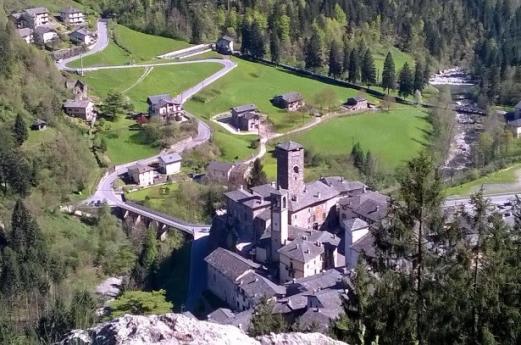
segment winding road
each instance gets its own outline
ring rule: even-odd
[[[155,220],[162,224],[181,230],[193,236],[191,248],[190,271],[188,294],[185,307],[189,310],[193,310],[206,285],[206,267],[203,259],[207,253],[210,225],[204,224],[193,224],[142,206],[137,204],[125,201],[119,193],[114,190],[114,183],[119,177],[127,172],[129,167],[138,163],[147,165],[157,161],[160,154],[148,158],[119,165],[112,168],[100,179],[95,193],[83,202],[87,204],[96,204],[100,202]],[[100,52],[108,46],[109,40],[106,21],[99,21],[97,25],[98,29],[98,40],[90,51],[79,56],[61,60],[56,63],[58,69],[70,72],[87,72],[108,69],[151,68],[159,66],[200,63],[217,63],[224,65],[222,69],[178,95],[183,103],[208,86],[232,71],[238,65],[232,61],[225,59],[210,59],[180,62],[162,62],[162,63],[91,67],[87,68],[70,68],[66,65],[85,56]],[[191,149],[208,141],[211,137],[211,128],[203,121],[198,119],[198,134],[190,140],[175,145],[168,150],[180,153],[186,150]]]

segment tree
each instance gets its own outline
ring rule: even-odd
[[[151,228],[147,230],[140,260],[141,265],[148,270],[155,265],[158,258],[158,247],[155,229]]]
[[[407,97],[412,94],[413,94],[414,91],[413,86],[414,88],[414,83],[410,68],[409,67],[408,63],[406,62],[402,68],[399,75],[399,95],[403,97]]]
[[[58,299],[50,310],[47,311],[39,320],[36,332],[40,340],[44,343],[53,344],[59,342],[63,338],[65,334],[71,330],[73,325],[71,321],[71,317],[69,311],[65,307],[61,299]]]
[[[110,90],[107,95],[101,107],[103,115],[110,119],[110,120],[114,120],[127,109],[127,105],[128,106],[122,93],[114,90]]]
[[[315,70],[323,66],[323,62],[322,54],[323,46],[323,41],[321,36],[317,29],[315,29],[311,37],[306,40],[305,47],[305,65],[306,69]]]
[[[28,138],[28,130],[25,122],[23,118],[20,114],[17,114],[13,128],[13,133],[15,140],[18,145],[22,145]]]
[[[376,69],[373,57],[371,52],[368,48],[365,53],[362,61],[361,74],[361,78],[362,82],[368,85],[376,84]]]
[[[250,326],[248,330],[248,334],[253,337],[264,335],[271,333],[281,333],[288,330],[288,326],[285,321],[280,314],[273,314],[273,303],[269,301],[264,297],[263,297],[259,304],[255,306],[252,318],[250,322]]]
[[[360,81],[360,63],[358,51],[354,48],[351,52],[349,60],[349,75],[348,80],[352,83],[356,83],[359,79]]]
[[[329,68],[328,75],[334,77],[335,79],[339,77],[342,73],[342,53],[340,49],[340,47],[337,41],[333,40],[330,50],[329,55]]]
[[[20,285],[20,275],[19,271],[18,260],[16,254],[10,247],[6,247],[3,251],[1,256],[0,269],[0,291],[5,298],[9,299],[15,297],[19,291]]]
[[[162,290],[148,292],[140,291],[126,291],[109,305],[110,311],[110,315],[112,318],[116,318],[126,314],[140,315],[163,314],[171,312],[173,308],[173,304],[165,299],[165,291]]]
[[[389,94],[391,89],[392,90],[395,88],[396,78],[395,66],[393,58],[391,52],[388,52],[388,53],[384,62],[383,70],[382,75],[382,88],[387,91],[388,95]]]
[[[313,102],[315,106],[322,110],[326,110],[326,111],[330,110],[334,107],[337,102],[338,97],[334,89],[330,87],[325,87],[317,93],[314,97]]]
[[[343,56],[343,62],[342,69],[342,73],[347,77],[349,73],[350,60],[351,50],[348,44],[346,43],[344,43]]]
[[[261,27],[258,21],[254,21],[252,25],[251,32],[250,53],[253,57],[261,59],[264,58],[266,51],[264,34],[264,30]]]
[[[423,77],[424,69],[420,62],[416,60],[413,88],[414,91],[423,91],[424,87],[424,81]]]
[[[270,49],[271,61],[275,63],[279,63],[280,61],[280,40],[278,35],[274,32],[273,31],[270,37]]]
[[[265,173],[263,169],[263,166],[261,161],[258,157],[254,162],[253,167],[250,173],[250,175],[248,179],[248,187],[250,188],[256,186],[262,185],[267,183],[267,178]]]

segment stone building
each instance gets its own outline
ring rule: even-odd
[[[231,108],[231,113],[232,117],[231,120],[231,124],[237,129],[241,131],[251,131],[258,130],[260,125],[260,116],[256,107],[254,104],[249,104]]]

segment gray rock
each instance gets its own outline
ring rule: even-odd
[[[293,345],[346,345],[341,342],[335,341],[321,334],[315,333],[305,334],[301,333],[273,334],[255,339],[248,336],[238,328],[230,325],[221,325],[195,319],[179,314],[157,315],[145,316],[127,315],[98,325],[87,330],[74,330],[59,344],[64,345],[186,345]]]

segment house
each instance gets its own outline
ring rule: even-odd
[[[19,36],[29,44],[34,42],[34,40],[33,29],[29,28],[20,28],[16,30]]]
[[[65,87],[69,90],[71,90],[76,100],[87,100],[88,98],[88,86],[87,84],[80,80],[66,80],[65,83]]]
[[[61,21],[68,25],[77,25],[85,23],[85,16],[83,12],[76,8],[69,7],[62,9],[60,12],[60,17]]]
[[[234,50],[234,44],[233,40],[234,39],[229,36],[225,35],[218,39],[216,43],[216,50],[218,53],[228,55],[233,54]]]
[[[88,100],[67,100],[63,106],[65,113],[69,115],[74,117],[78,117],[86,121],[91,122],[95,119],[94,103]]]
[[[163,94],[159,95],[149,96],[147,99],[147,103],[149,107],[148,111],[151,118],[158,117],[163,120],[175,119],[177,121],[181,121],[183,117],[184,113],[182,102],[180,98],[174,98],[167,94]]]
[[[515,106],[513,111],[506,114],[505,115],[505,121],[507,126],[513,133],[516,138],[520,138],[521,136],[521,102],[520,100]]]
[[[34,29],[40,26],[48,25],[49,21],[49,12],[47,8],[41,7],[32,8],[26,9],[21,12],[21,19],[23,27],[28,27]]]
[[[356,97],[351,97],[347,99],[345,105],[349,110],[356,111],[363,110],[368,108],[368,102],[366,98],[359,96],[354,96]]]
[[[153,168],[147,165],[143,165],[138,163],[128,168],[128,174],[132,181],[139,186],[144,187],[154,184],[154,178],[155,172]]]
[[[232,312],[232,310],[225,308],[219,308],[207,315],[207,321],[215,323],[225,325],[232,325],[237,327],[242,330],[247,331],[250,325],[251,319],[253,315],[253,308],[248,309],[237,313]]]
[[[70,33],[69,36],[70,39],[73,43],[81,45],[88,45],[92,44],[95,40],[93,34],[86,29],[85,28],[81,28]]]
[[[47,122],[41,119],[37,119],[32,123],[31,128],[32,130],[37,131],[45,130],[47,127]]]
[[[159,161],[160,171],[164,174],[168,176],[176,174],[180,172],[181,168],[181,164],[182,158],[179,154],[174,152],[175,153],[161,153],[159,157]]]
[[[232,120],[232,125],[236,128],[241,131],[252,131],[258,129],[260,124],[260,117],[257,110],[256,106],[253,104],[249,104],[247,105],[243,105],[231,108]]]
[[[12,22],[14,26],[18,29],[26,28],[25,22],[23,18],[23,12],[14,12],[9,15],[8,19]]]
[[[228,183],[230,180],[231,173],[233,169],[236,165],[231,163],[222,162],[216,161],[211,161],[207,167],[206,171],[206,175],[207,179],[215,182]]]
[[[34,35],[34,42],[41,44],[44,44],[49,42],[57,38],[58,38],[58,34],[55,31],[48,27],[43,26],[39,26],[34,29],[33,37]]]
[[[219,247],[211,253],[204,259],[207,264],[207,280],[208,290],[210,291],[229,306],[232,310],[239,311],[243,311],[251,308],[258,304],[263,297],[270,299],[285,296],[285,288],[276,284],[257,272],[260,266],[254,262],[228,250]]]
[[[285,109],[290,112],[297,111],[305,105],[305,102],[301,94],[297,92],[291,92],[281,95],[277,96],[272,99],[272,103],[276,106],[280,108]]]

